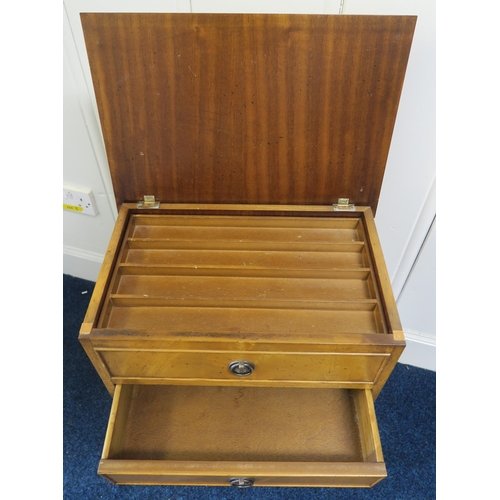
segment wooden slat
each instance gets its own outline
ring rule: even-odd
[[[177,342],[169,347],[159,346],[152,342],[150,346],[145,344],[141,346],[135,342],[130,345],[113,342],[112,344],[100,343],[96,348],[96,352],[102,353],[109,352],[132,352],[136,353],[140,352],[155,353],[195,353],[208,355],[212,354],[231,353],[235,357],[245,357],[245,352],[249,355],[254,354],[303,355],[320,356],[329,356],[344,357],[351,360],[359,356],[367,358],[387,358],[391,355],[384,350],[361,350],[361,346],[351,346],[353,350],[332,350],[330,346],[326,346],[306,345],[299,349],[290,349],[288,345],[284,351],[284,345],[275,345],[271,348],[269,345],[261,344],[250,350],[241,349],[241,345],[231,347],[223,348],[219,345],[215,345],[211,342],[204,343],[197,348],[180,344]],[[265,349],[260,350],[261,346]]]
[[[189,215],[180,216],[170,215],[149,215],[134,214],[135,223],[137,228],[141,228],[141,226],[151,226],[210,227],[241,228],[273,228],[282,229],[286,228],[317,229],[355,229],[358,224],[358,218],[350,218],[334,217],[321,219],[312,217],[278,217],[257,215],[250,217],[229,215],[223,216],[211,216],[207,215],[203,216]],[[229,206],[223,205],[216,205],[217,210],[223,208],[230,212]],[[250,208],[264,210],[262,206],[251,206],[245,205],[246,210]],[[275,210],[282,210],[284,206],[270,206]],[[332,213],[331,207],[325,207],[330,213]],[[300,207],[292,207],[296,210]],[[317,209],[322,207],[312,207]],[[310,210],[311,206],[306,208]]]
[[[316,478],[325,480],[329,477],[339,477],[354,478],[386,476],[385,464],[341,462],[324,463],[318,462],[284,462],[268,461],[264,462],[250,461],[199,461],[115,460],[110,459],[100,462],[99,473],[106,475],[133,475],[143,477],[142,481],[135,479],[138,484],[145,484],[147,475],[158,479],[161,475],[197,477],[209,475],[218,477],[223,476],[227,486],[227,478],[233,476],[291,478],[306,478],[310,480]],[[182,484],[193,484],[190,482]],[[200,484],[205,484],[203,480]]]
[[[102,455],[103,460],[110,456],[119,457],[122,451],[127,427],[133,387],[129,385],[117,385],[116,387],[107,428]]]
[[[192,299],[169,299],[154,297],[148,297],[133,295],[112,295],[110,299],[113,306],[120,307],[179,307],[202,308],[237,308],[241,309],[245,308],[272,309],[306,309],[312,311],[316,310],[369,311],[373,311],[377,305],[377,300],[341,301],[325,301],[323,302],[307,300],[290,300],[286,301],[253,299],[249,300],[236,300],[232,299],[228,300]]]
[[[123,264],[119,268],[122,277],[129,276],[203,276],[265,278],[302,278],[307,279],[366,280],[370,273],[370,268],[346,269],[318,269],[300,268],[296,269],[286,268],[270,268],[247,266],[207,266],[193,264],[173,267],[165,265],[156,265],[152,266]]]
[[[188,335],[181,331],[168,333],[160,331],[146,331],[136,330],[132,336],[129,331],[105,327],[94,329],[90,336],[94,345],[99,348],[132,347],[140,349],[144,347],[154,349],[168,348],[201,349],[266,350],[271,352],[278,351],[301,352],[315,351],[320,352],[370,352],[374,353],[387,352],[392,352],[395,347],[400,346],[401,342],[394,340],[392,336],[385,333],[368,333],[326,332],[322,333],[305,331],[301,334],[291,335],[276,333],[250,333],[241,338],[234,334],[213,332],[209,334],[192,332]]]
[[[197,226],[183,227],[169,226],[142,225],[136,227],[132,238],[141,238],[177,240],[214,240],[246,242],[287,242],[310,243],[333,243],[352,242],[358,240],[358,234],[356,229],[331,229],[290,228],[268,227],[223,227],[215,226],[211,227]]]
[[[287,219],[295,217],[306,218],[308,217],[329,220],[339,217],[347,219],[351,218],[355,219],[368,207],[361,205],[356,205],[353,211],[341,212],[334,211],[331,204],[307,205],[296,204],[292,205],[288,204],[277,204],[219,203],[173,203],[161,202],[158,209],[138,209],[138,202],[123,202],[123,204],[129,209],[142,216],[150,215],[157,216],[160,212],[163,215],[180,217],[187,216],[206,217],[204,216],[214,217],[218,216],[229,217],[257,217],[261,216],[278,218],[283,217]]]
[[[135,249],[139,248],[148,249],[168,249],[231,250],[248,250],[271,251],[287,251],[308,252],[312,251],[321,252],[360,252],[365,242],[333,243],[302,243],[298,242],[262,241],[249,241],[221,240],[217,241],[192,239],[190,240],[173,240],[149,238],[129,238],[127,241],[129,248]]]
[[[359,279],[352,279],[351,272],[339,279],[321,279],[284,277],[246,277],[230,275],[229,276],[199,275],[191,276],[186,274],[181,276],[155,275],[142,276],[130,275],[121,276],[120,282],[115,294],[135,295],[183,300],[209,299],[234,300],[260,300],[271,301],[275,300],[318,301],[350,300],[371,299],[370,293],[365,280]]]
[[[223,252],[216,250],[169,250],[147,249],[129,249],[121,272],[125,272],[126,265],[144,265],[148,267],[155,266],[174,266],[182,268],[189,267],[236,267],[258,269],[311,269],[320,270],[364,268],[361,252],[300,252],[274,251],[270,252],[248,251],[235,251],[227,250]],[[132,269],[129,274],[135,273]]]
[[[383,333],[369,334],[343,334],[339,333],[321,336],[316,340],[309,336],[290,338],[287,343],[285,338],[280,338],[275,335],[273,339],[269,336],[260,338],[258,343],[248,338],[240,340],[236,338],[230,339],[226,334],[219,337],[208,338],[201,336],[191,335],[184,338],[176,335],[155,334],[154,332],[136,332],[133,337],[124,332],[106,329],[95,329],[90,336],[92,343],[97,350],[125,350],[129,349],[138,350],[159,351],[197,350],[205,352],[225,350],[234,351],[291,352],[313,352],[322,353],[335,352],[343,354],[353,354],[360,353],[377,355],[390,353],[398,341],[394,341],[392,336]]]
[[[219,308],[173,307],[168,309],[155,307],[114,307],[111,311],[106,327],[112,329],[123,329],[129,331],[146,331],[168,333],[228,334],[232,335],[261,334],[271,333],[286,336],[300,335],[307,333],[313,336],[317,334],[352,333],[378,333],[377,325],[372,311],[332,311],[316,310],[313,317],[310,311],[282,309],[278,310],[233,308],[227,309]]]
[[[370,467],[359,467],[360,475],[345,477],[340,473],[332,477],[294,477],[290,476],[284,477],[277,476],[273,477],[253,477],[255,481],[252,487],[338,487],[351,488],[372,487],[387,475],[385,467],[381,464],[362,464]],[[170,485],[181,486],[230,486],[228,479],[234,475],[228,472],[223,476],[176,476],[168,474],[163,474],[150,476],[143,474],[122,474],[100,473],[114,484],[133,485],[159,485],[166,486]],[[362,475],[364,470],[368,470],[372,473],[370,476]],[[140,462],[134,462],[136,468],[140,471]],[[374,470],[381,471],[375,474]]]
[[[368,390],[361,390],[352,392],[355,401],[358,424],[359,428],[364,460],[366,462],[382,462],[384,461],[374,406],[372,392]]]
[[[187,385],[203,387],[208,386],[232,386],[262,387],[303,388],[307,389],[314,388],[347,389],[363,389],[372,390],[373,386],[373,382],[353,381],[346,377],[341,380],[306,380],[302,379],[270,380],[247,380],[243,383],[239,380],[199,377],[182,378],[176,377],[141,377],[136,375],[129,377],[112,377],[113,383],[127,385],[135,384],[146,385]]]

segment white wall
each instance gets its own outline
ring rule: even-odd
[[[428,353],[435,356],[435,332],[429,332],[425,318],[432,314],[433,303],[417,303],[402,289],[422,274],[424,287],[430,291],[435,285],[427,269],[430,264],[428,259],[418,266],[414,265],[435,215],[435,1],[428,0],[344,0],[343,14],[410,14],[418,16],[418,20],[376,218],[377,225],[395,295],[401,306],[401,319],[409,340],[404,356],[409,363],[428,368],[433,366],[433,359],[427,359]],[[100,215],[95,217],[69,212],[64,212],[64,273],[91,280],[96,279],[117,213],[99,125],[97,111],[79,18],[79,12],[190,12],[222,12],[315,13],[338,14],[341,0],[64,0],[64,184],[93,190]],[[421,342],[409,341],[416,335]],[[426,252],[432,254],[432,250],[429,246]]]
[[[411,271],[398,301],[398,308],[404,327],[407,346],[400,359],[401,362],[436,371],[436,225],[434,221]]]
[[[114,223],[114,213],[100,173],[84,115],[81,108],[81,101],[77,84],[70,62],[71,52],[65,48],[63,65],[64,91],[63,118],[64,122],[63,151],[64,175],[64,184],[69,187],[82,188],[88,188],[92,190],[98,207],[98,213],[95,217],[67,211],[63,211],[64,236],[64,273],[95,281]],[[96,127],[96,122],[90,125]]]

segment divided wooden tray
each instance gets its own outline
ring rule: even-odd
[[[98,323],[98,328],[139,330],[151,332],[176,333],[180,327],[187,332],[213,333],[216,324],[218,334],[242,334],[299,336],[307,332],[324,335],[334,333],[387,333],[373,274],[373,267],[365,245],[364,231],[359,219],[347,218],[322,219],[291,217],[172,216],[134,214],[131,218],[105,306]],[[309,320],[314,314],[314,324]]]
[[[116,384],[169,384],[238,385],[243,381],[228,370],[228,364],[242,359],[254,364],[256,370],[243,380],[246,385],[373,389],[376,398],[405,345],[369,208],[359,208],[348,215],[333,212],[331,207],[301,210],[296,207],[289,215],[278,217],[271,214],[279,207],[255,207],[238,216],[227,207],[222,215],[217,207],[207,208],[205,214],[168,212],[144,213],[131,205],[124,204],[110,249],[108,263],[104,265],[101,295],[89,309],[80,338],[112,394]]]

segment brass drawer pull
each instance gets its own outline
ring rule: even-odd
[[[238,488],[247,488],[252,487],[254,483],[254,479],[244,477],[241,477],[237,478],[230,478],[229,481],[231,486]]]
[[[229,363],[228,367],[231,373],[237,376],[247,376],[252,374],[255,369],[255,365],[251,362],[245,361],[239,360],[241,361],[236,361]]]

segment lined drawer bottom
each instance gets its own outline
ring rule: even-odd
[[[114,397],[99,473],[114,482],[125,484],[231,485],[239,487],[254,486],[335,486],[370,487],[386,476],[371,390],[278,388],[272,387],[218,387],[147,385],[117,385]]]

